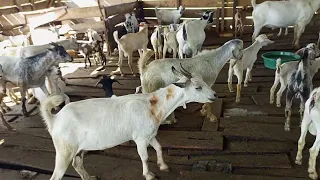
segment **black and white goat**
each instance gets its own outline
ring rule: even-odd
[[[295,68],[296,70],[288,79],[288,86],[286,96],[286,101],[285,114],[286,118],[285,125],[284,127],[285,131],[290,131],[290,127],[291,111],[292,101],[295,96],[299,96],[300,98],[300,117],[304,116],[303,115],[304,109],[304,105],[308,98],[312,88],[312,77],[311,77],[309,68],[310,64],[310,59],[314,58],[315,54],[314,50],[307,48],[306,48],[303,53],[302,59],[300,60],[298,64]]]
[[[120,84],[121,85],[122,85],[118,80],[114,79],[112,79],[108,76],[104,76],[96,83],[95,87],[96,87],[100,84],[102,84],[103,90],[105,91],[106,95],[106,97],[116,97],[116,95],[114,95],[112,86],[114,82],[116,82]]]
[[[205,28],[208,24],[213,22],[213,13],[215,12],[210,11],[206,11],[200,19],[185,22],[179,27],[181,28],[177,31],[176,38],[179,45],[179,58],[183,60],[183,55],[185,55],[193,57],[199,53],[201,51],[203,42],[204,42],[206,35],[204,30]]]

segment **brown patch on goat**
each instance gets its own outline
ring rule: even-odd
[[[166,96],[166,100],[171,100],[169,99],[173,98],[174,94],[174,89],[172,88],[168,88]]]
[[[161,122],[162,118],[162,111],[161,113],[160,109],[157,104],[159,104],[158,101],[159,101],[158,97],[153,94],[151,100],[150,98],[151,110],[151,117],[155,122],[155,123],[159,124]]]
[[[154,94],[150,100],[151,106],[155,106],[156,105],[158,101],[158,96],[157,98]]]

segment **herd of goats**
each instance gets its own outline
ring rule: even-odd
[[[240,102],[241,86],[243,79],[243,72],[246,68],[244,84],[245,88],[252,79],[251,72],[259,51],[262,47],[275,43],[263,34],[259,35],[261,28],[265,26],[273,28],[285,28],[294,25],[294,38],[293,43],[294,47],[299,47],[299,38],[315,12],[319,9],[320,0],[267,1],[259,4],[252,0],[254,29],[252,45],[244,49],[243,41],[239,39],[230,40],[217,49],[209,50],[201,50],[206,36],[204,29],[209,24],[213,22],[214,11],[205,11],[199,20],[187,20],[180,24],[180,20],[185,10],[185,6],[180,6],[178,10],[155,9],[156,14],[159,25],[155,29],[150,38],[153,50],[146,48],[149,42],[148,33],[148,25],[143,22],[139,24],[134,14],[125,14],[126,19],[123,26],[126,32],[115,31],[113,35],[118,47],[120,72],[123,76],[122,67],[124,56],[128,57],[128,63],[133,76],[132,59],[133,52],[138,51],[140,56],[138,63],[141,85],[137,89],[136,93],[118,97],[113,94],[112,87],[113,82],[120,82],[105,75],[96,85],[102,84],[108,98],[94,98],[70,103],[70,99],[65,93],[65,84],[58,63],[72,62],[73,58],[66,50],[73,49],[79,51],[84,57],[91,64],[89,56],[93,55],[96,62],[106,66],[106,59],[103,53],[103,42],[101,36],[95,31],[91,29],[86,31],[89,43],[80,43],[73,37],[41,45],[29,45],[24,35],[14,36],[1,36],[0,73],[0,102],[0,115],[3,123],[9,131],[14,129],[3,119],[3,114],[10,109],[3,101],[3,97],[7,94],[18,104],[18,99],[14,94],[12,89],[6,87],[7,81],[20,88],[23,115],[28,116],[25,104],[28,88],[34,89],[33,96],[40,100],[40,111],[52,139],[56,152],[55,166],[51,180],[60,180],[63,176],[71,161],[74,168],[83,180],[92,180],[96,178],[88,174],[83,165],[83,157],[86,151],[99,150],[110,148],[131,140],[136,143],[138,153],[142,161],[143,175],[147,180],[154,179],[156,175],[148,169],[148,155],[147,148],[150,144],[157,152],[157,163],[161,171],[170,171],[163,159],[161,146],[155,138],[160,124],[172,124],[177,122],[173,111],[180,106],[186,108],[186,104],[192,102],[204,103],[201,114],[213,122],[217,122],[217,118],[212,112],[211,104],[217,97],[217,93],[211,89],[221,69],[229,60],[228,87],[232,93],[232,76],[236,75],[238,80],[236,98],[236,102]],[[298,142],[298,152],[296,158],[296,164],[301,164],[305,138],[307,131],[316,136],[315,144],[310,148],[309,170],[309,177],[317,180],[316,161],[320,146],[320,88],[313,89],[312,79],[320,67],[320,36],[317,43],[311,43],[295,52],[301,56],[301,60],[281,64],[281,59],[277,59],[274,84],[270,90],[270,104],[274,102],[275,90],[280,81],[281,87],[277,93],[276,104],[279,108],[282,93],[287,88],[285,113],[286,119],[284,129],[290,131],[291,108],[294,97],[300,99],[301,135]],[[235,17],[238,30],[243,30],[241,19],[239,10]],[[43,92],[42,96],[34,92],[36,88],[40,88]],[[58,32],[56,26],[51,26],[51,32]],[[167,52],[172,53],[173,58],[166,58]],[[147,63],[153,54],[156,60]]]

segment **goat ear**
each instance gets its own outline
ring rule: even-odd
[[[176,83],[172,83],[175,85],[181,88],[185,88],[187,83],[177,82]]]

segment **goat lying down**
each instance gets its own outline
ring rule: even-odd
[[[289,75],[287,80],[288,82],[287,88],[288,87],[286,95],[286,100],[285,115],[286,119],[284,127],[285,131],[290,131],[291,110],[292,102],[293,98],[298,95],[299,95],[300,99],[300,114],[301,120],[304,110],[304,105],[307,100],[312,89],[312,81],[309,68],[310,64],[310,59],[314,59],[315,55],[314,51],[311,49],[306,48],[304,51],[302,59],[295,68],[296,69],[294,73],[290,76]]]
[[[304,108],[305,110],[302,121],[301,126],[301,133],[300,137],[298,141],[298,149],[295,162],[296,164],[301,165],[302,163],[302,152],[304,148],[305,144],[305,140],[307,132],[308,131],[313,135],[317,136],[313,145],[309,150],[310,154],[309,161],[309,166],[308,170],[309,176],[310,178],[315,180],[318,179],[318,175],[316,171],[316,161],[319,151],[320,145],[319,147],[320,135],[320,87],[318,87],[311,92],[309,97],[305,104]]]
[[[178,66],[181,62],[188,72],[195,73],[201,75],[206,83],[211,87],[212,87],[219,73],[227,61],[231,58],[238,59],[242,59],[243,41],[238,39],[234,39],[225,43],[225,44],[218,48],[213,50],[204,50],[194,57],[193,58],[179,59],[174,59],[170,58],[152,61],[151,63],[147,65],[148,58],[140,58],[138,62],[139,67],[141,84],[143,93],[148,93],[153,92],[159,89],[177,81],[177,77],[171,72],[171,66]],[[215,115],[213,115],[211,111],[205,111],[212,106],[209,104],[205,104],[202,111],[201,111],[203,115],[208,117],[212,121],[216,121],[217,119]],[[174,114],[172,114],[165,123],[171,124],[177,121],[174,116]]]
[[[190,102],[195,102],[204,103],[211,102],[216,99],[216,94],[203,80],[199,75],[195,74],[191,77],[189,72],[179,72],[172,65],[171,70],[180,80],[175,83],[151,93],[145,94],[132,94],[118,97],[89,99],[70,103],[66,105],[55,115],[51,114],[52,109],[56,108],[64,101],[62,96],[52,96],[42,103],[40,110],[52,138],[56,153],[55,169],[50,180],[60,180],[63,176],[71,161],[74,168],[83,180],[88,180],[93,178],[85,171],[83,164],[84,151],[101,150],[114,147],[127,141],[132,140],[137,144],[137,151],[142,161],[143,175],[147,180],[152,180],[155,176],[149,169],[147,164],[148,156],[147,148],[149,144],[156,150],[157,156],[157,163],[161,170],[165,171],[169,170],[167,165],[163,159],[161,146],[155,137],[160,124],[178,107]]]
[[[295,67],[297,66],[299,62],[297,61],[288,62],[281,64],[281,59],[277,59],[277,69],[275,72],[275,78],[274,83],[270,90],[270,104],[274,104],[274,94],[277,87],[280,82],[281,86],[276,94],[276,105],[277,107],[281,107],[281,98],[284,91],[287,87],[288,81],[287,82],[288,77],[292,75],[295,71]],[[314,76],[318,71],[320,67],[320,58],[316,58],[318,59],[310,59],[311,63],[310,70],[310,74],[312,80]],[[320,51],[317,46],[313,43],[309,43],[305,48],[302,48],[295,53],[301,56],[302,56],[304,51],[306,48],[311,49],[315,52],[316,57],[320,55]]]

